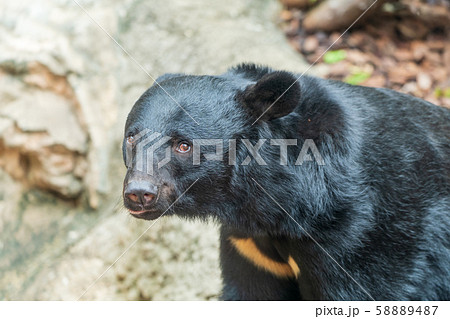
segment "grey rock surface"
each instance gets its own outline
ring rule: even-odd
[[[187,222],[174,218],[163,218],[147,230],[151,224],[133,219],[120,207],[122,180],[124,174],[120,146],[126,116],[135,101],[158,75],[168,72],[180,72],[200,74],[218,74],[237,63],[249,61],[300,72],[308,66],[288,44],[275,22],[278,6],[275,0],[238,0],[220,1],[194,0],[146,1],[140,0],[78,1],[88,14],[72,0],[0,1],[0,299],[11,300],[113,300],[207,300],[217,298],[220,291],[217,225]]]

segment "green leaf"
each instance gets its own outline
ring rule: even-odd
[[[358,85],[360,84],[369,78],[370,78],[371,74],[370,72],[362,71],[356,71],[351,74],[344,79],[345,82],[354,85]]]
[[[323,57],[323,61],[328,64],[333,64],[345,59],[346,57],[346,51],[344,50],[335,50],[333,51],[329,51],[325,53]]]
[[[434,95],[436,98],[440,98],[444,97],[446,98],[450,98],[450,87],[444,88],[437,87],[434,91]]]
[[[447,98],[450,98],[450,87],[445,89],[444,88],[443,96]]]

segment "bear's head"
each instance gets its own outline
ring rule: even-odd
[[[296,138],[287,134],[283,119],[296,116],[294,111],[300,103],[300,88],[296,76],[291,73],[246,65],[232,69],[221,76],[197,76],[177,74],[166,74],[159,78],[137,101],[128,115],[123,143],[123,153],[127,171],[123,186],[124,205],[136,218],[155,219],[163,215],[175,214],[180,216],[199,218],[212,216],[223,222],[244,225],[246,229],[255,229],[279,222],[277,215],[264,205],[268,203],[268,196],[260,190],[256,199],[254,193],[258,187],[255,183],[260,177],[264,177],[264,186],[271,192],[291,178],[286,166],[280,166],[279,157],[270,146],[269,139]],[[291,196],[287,187],[283,196]],[[248,214],[245,210],[259,213]]]

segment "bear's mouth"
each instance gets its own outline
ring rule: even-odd
[[[156,210],[150,210],[134,211],[130,209],[128,209],[131,215],[136,218],[148,220],[154,220],[160,217],[165,213],[164,211]]]

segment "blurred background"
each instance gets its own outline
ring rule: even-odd
[[[20,0],[14,1],[0,0],[0,300],[215,300],[219,294],[221,283],[218,261],[218,225],[188,222],[173,218],[163,218],[149,229],[150,223],[130,218],[121,203],[122,182],[125,171],[122,161],[121,142],[125,119],[134,102],[153,82],[152,78],[168,72],[203,74],[218,74],[240,62],[253,62],[300,73],[306,70],[312,74],[362,85],[388,87],[423,98],[440,105],[450,107],[450,6],[447,0],[376,1],[332,0],[226,0],[108,0]],[[341,38],[341,33],[368,9],[365,15]]]

